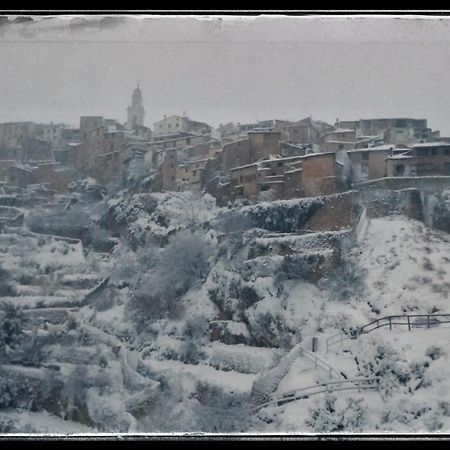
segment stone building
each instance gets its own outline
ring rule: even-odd
[[[33,172],[32,167],[18,163],[8,168],[6,180],[6,184],[23,188],[25,188],[29,185],[36,183],[36,177]]]
[[[176,177],[176,182],[177,186],[184,186],[201,185],[203,181],[203,175],[208,161],[207,157],[206,159],[194,160],[188,160],[183,162],[177,166]]]
[[[39,136],[35,136],[31,137],[23,138],[22,145],[22,151],[21,162],[31,162],[46,161],[48,162],[53,160],[52,146],[50,142],[44,139]]]
[[[170,191],[176,189],[177,167],[178,163],[177,156],[177,148],[172,148],[174,149],[169,149],[162,152],[158,159],[160,160],[159,164],[157,169],[160,181],[160,186],[162,190]]]
[[[168,117],[164,116],[162,120],[154,123],[154,134],[157,135],[166,134],[174,132],[191,132],[202,135],[207,134],[211,134],[212,130],[211,126],[205,123],[192,120],[185,116],[172,115]]]
[[[321,137],[325,132],[333,129],[333,126],[325,122],[312,119],[312,117],[308,117],[306,118],[286,126],[281,129],[281,139],[284,144],[288,143],[290,144],[306,146],[310,149],[311,152],[320,152]]]
[[[52,150],[59,148],[63,145],[63,132],[68,126],[64,124],[60,123],[55,125],[52,121],[50,124],[43,124],[39,126],[40,130],[39,134],[42,139],[50,143]]]
[[[39,136],[40,130],[39,125],[32,122],[10,122],[6,123],[0,123],[0,148],[11,149],[21,149],[23,145],[24,140],[33,138]]]
[[[52,190],[63,193],[67,191],[69,183],[75,179],[75,170],[66,167],[62,167],[59,163],[48,162],[46,163],[34,163],[26,164],[16,163],[7,168],[6,179],[6,183],[9,185],[25,188],[31,185],[43,185]]]
[[[270,155],[264,159],[257,162],[239,167],[233,168],[230,171],[232,193],[234,197],[244,196],[251,201],[257,200],[261,193],[270,190],[272,191],[272,199],[291,198],[295,196],[302,196],[301,181],[301,167],[303,156],[285,158]]]
[[[352,176],[353,182],[360,182],[380,178],[387,176],[387,166],[386,161],[387,157],[394,153],[395,146],[387,144],[385,145],[368,148],[351,150],[347,152],[352,164]]]
[[[410,149],[406,150],[402,153],[392,155],[387,157],[387,177],[410,176],[450,176],[450,143],[440,142],[434,143],[421,143],[412,145]]]
[[[82,142],[86,139],[86,133],[94,129],[98,129],[100,127],[104,126],[104,118],[101,116],[80,116],[79,137]]]
[[[260,159],[268,157],[270,155],[279,155],[281,152],[281,142],[280,144],[281,133],[276,131],[250,131],[247,138],[230,143],[223,146],[223,150],[217,154],[221,170],[227,171],[233,168],[254,163]]]
[[[301,183],[304,196],[313,196],[326,195],[338,192],[340,190],[340,168],[336,161],[336,152],[329,152],[327,153],[316,153],[305,155],[302,160],[302,166]]]
[[[321,135],[321,152],[336,152],[342,150],[350,150],[355,148],[356,140],[356,131],[352,129],[337,128],[333,130],[328,131]]]

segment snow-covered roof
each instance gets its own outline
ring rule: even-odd
[[[299,161],[305,156],[300,156],[282,157],[278,155],[275,157],[265,161],[276,160],[277,160],[280,162],[290,161],[295,160],[299,160]],[[274,155],[269,155],[272,156]]]
[[[257,164],[256,162],[254,163],[253,163],[237,167],[233,168],[230,169],[230,173],[232,171],[234,171],[247,168],[254,166],[258,165]]]
[[[410,159],[415,157],[410,155],[404,154],[395,154],[397,155],[388,156],[387,160],[388,159],[398,160],[405,159]]]
[[[256,128],[258,129],[253,129],[248,132],[248,134],[256,134],[260,133],[273,134],[278,134],[281,132],[279,131],[273,130],[265,128]]]
[[[282,180],[268,180],[267,178],[264,180],[262,180],[257,183],[259,184],[284,184],[284,181]]]
[[[340,144],[350,144],[354,145],[357,143],[354,141],[349,141],[333,140],[329,140],[323,143],[325,144],[329,143]]]
[[[383,144],[385,145],[381,145],[372,147],[364,148],[349,150],[346,152],[351,153],[363,152],[374,151],[383,151],[394,150],[395,148],[395,146],[390,144]]]
[[[312,157],[321,156],[331,155],[335,155],[337,153],[333,152],[319,152],[315,153],[311,153],[303,156],[304,159]]]
[[[240,139],[226,144],[225,143],[223,147],[226,148],[224,147],[230,146],[234,144],[243,142],[248,141],[248,140],[247,136],[246,138]]]
[[[302,168],[296,168],[298,169],[289,170],[291,171],[286,171],[285,174],[290,174],[300,172],[304,171],[303,170]]]
[[[418,148],[425,147],[423,148],[430,147],[435,147],[446,146],[450,146],[450,143],[446,142],[431,142],[429,143],[417,143],[412,145],[413,148]]]
[[[346,133],[350,133],[348,132],[355,133],[355,130],[351,129],[339,128],[331,130],[327,131],[325,131],[322,135],[322,136],[326,136],[331,134]]]

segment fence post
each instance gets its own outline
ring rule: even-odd
[[[392,329],[392,327],[391,316],[389,316],[389,327],[391,331]]]
[[[427,328],[430,328],[430,317],[431,316],[427,315]]]
[[[410,316],[407,316],[408,326],[408,330],[411,331],[410,318]]]

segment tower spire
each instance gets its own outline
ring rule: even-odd
[[[142,94],[139,83],[139,80],[136,80],[137,86],[134,91],[132,95],[131,104],[127,109],[127,128],[132,129],[137,126],[143,126],[145,111],[143,107],[143,103]]]

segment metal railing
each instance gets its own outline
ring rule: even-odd
[[[314,369],[320,369],[328,374],[330,379],[332,379],[334,375],[337,378],[341,378],[346,376],[339,372],[333,367],[328,363],[324,361],[317,357],[316,353],[311,352],[303,347],[299,346],[299,355],[305,357],[314,363]]]
[[[314,395],[326,392],[332,392],[350,390],[374,390],[378,389],[379,376],[372,378],[359,378],[348,380],[330,381],[308,386],[283,393],[279,396],[273,397],[263,403],[256,406],[252,409],[252,412],[256,412],[265,407],[270,406],[280,406],[286,403],[308,398]]]
[[[450,314],[413,314],[409,315],[396,315],[386,316],[372,321],[360,327],[344,330],[326,339],[326,351],[328,352],[329,348],[338,343],[342,343],[346,340],[355,339],[364,334],[367,334],[379,328],[388,327],[391,331],[393,326],[407,326],[409,331],[415,328],[429,328],[446,323],[450,323]]]

